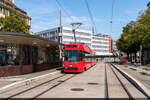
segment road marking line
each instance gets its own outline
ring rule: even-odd
[[[42,78],[50,75],[54,75],[60,71],[56,71],[56,72],[49,73],[41,76],[35,77],[25,80],[14,83],[8,85],[1,88],[0,87],[0,91],[4,90],[15,85],[17,85],[25,82],[32,81],[36,79]]]

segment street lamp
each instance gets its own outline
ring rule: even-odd
[[[76,39],[75,30],[79,28],[79,27],[83,24],[79,22],[77,23],[73,23],[69,24],[72,25],[72,31],[74,35],[74,38],[76,44]]]
[[[140,45],[140,67],[142,64],[142,45]]]

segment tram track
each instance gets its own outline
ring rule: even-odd
[[[64,81],[57,84],[53,86],[42,92],[33,97],[31,100],[34,100],[39,97],[45,93],[58,86],[72,78],[76,76],[76,74],[75,74],[70,77],[64,80]]]
[[[105,65],[105,98],[109,98],[108,89],[108,88],[107,75],[106,64]]]
[[[129,97],[129,98],[133,98],[133,97],[129,91],[125,86],[124,84],[119,77],[119,75],[118,77],[114,70],[111,66],[110,64],[111,69],[120,83],[123,88],[126,92]]]
[[[130,76],[125,74],[126,73],[120,70],[122,69],[119,69],[115,66],[112,64],[111,65],[117,70],[119,71],[117,72],[120,72],[132,85],[144,95],[148,98],[150,99],[150,90],[147,88],[140,82],[134,79]]]
[[[41,90],[39,94],[38,91],[37,94],[35,96],[31,97],[28,97],[32,99],[31,100],[33,100],[35,98],[36,98],[41,95],[47,92],[48,91],[49,91],[55,87],[56,87],[70,79],[75,76],[77,75],[75,74],[71,75],[73,74],[65,74],[61,75],[57,77],[46,81],[34,86],[19,92],[7,97],[7,98],[2,99],[4,100],[8,100],[12,98],[21,98],[18,96],[23,95],[27,93],[28,94],[33,93],[34,90],[36,92],[36,89],[37,91],[40,87],[42,91],[42,87],[45,85],[52,84],[50,88],[46,89],[45,88],[42,92]],[[57,81],[60,79],[65,77],[68,76],[70,77],[63,79],[63,81],[59,82]],[[69,76],[70,75],[72,76]],[[56,82],[53,82],[54,81]]]
[[[24,90],[20,92],[10,96],[3,100],[7,100],[16,96],[24,93],[31,90],[41,86],[50,82],[57,79],[62,77],[66,75],[65,74],[60,76],[59,76],[55,78],[42,83],[32,87],[28,89]]]
[[[115,67],[114,65],[106,63],[104,63],[103,68],[102,75],[104,75],[105,76],[101,79],[104,80],[103,86],[103,91],[105,95],[103,96],[107,99],[112,98],[127,98],[131,99],[142,98],[149,98],[149,94],[148,96],[141,88],[143,87],[138,88],[139,86],[135,83],[133,84],[132,80],[123,74],[126,72],[121,72],[118,67]],[[31,100],[33,100],[37,98],[41,98],[47,95],[49,95],[49,93],[51,93],[63,85],[65,84],[62,84],[66,82],[79,74],[57,74],[51,77],[45,77],[45,78],[38,81],[34,82],[31,84],[26,86],[22,86],[22,88],[17,90],[15,89],[12,91],[8,92],[8,95],[5,95],[4,100],[7,100],[15,98],[28,98]]]
[[[111,64],[106,64],[109,66],[105,67],[105,97],[108,98],[108,97],[110,98],[112,97],[108,94],[111,87],[112,86],[108,86],[111,85],[106,81],[108,81],[108,77],[109,77],[113,74],[109,75],[107,71],[108,71],[108,69],[111,71],[112,71],[112,72],[118,81],[118,84],[117,85],[121,84],[120,85],[121,87],[124,92],[121,94],[123,94],[127,93],[125,94],[129,97],[128,98],[132,99],[137,98],[149,98],[149,97],[145,92],[141,91],[141,88],[138,88],[138,86],[134,84],[126,77],[125,76],[123,73],[118,70],[115,66]],[[108,67],[110,67],[108,68],[107,68]]]

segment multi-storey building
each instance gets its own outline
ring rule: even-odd
[[[58,28],[55,28],[39,32],[35,33],[39,36],[45,38],[49,40],[51,40],[64,44],[72,43],[75,42],[74,35],[72,31],[72,28],[64,27],[63,26],[60,30],[60,27],[56,27]],[[92,41],[91,36],[92,33],[90,31],[78,29],[75,31],[76,35],[76,42],[84,43],[86,45],[90,47],[91,47],[91,39]],[[61,33],[60,31],[61,29]]]
[[[96,55],[112,55],[112,49],[111,51],[112,47],[112,38],[110,36],[98,34],[94,36],[92,36],[92,48],[96,53]]]
[[[93,36],[91,31],[84,30],[78,29],[75,31],[76,35],[76,39],[77,43],[83,43],[94,50],[96,53],[96,55],[112,55],[112,38],[110,36],[98,34],[98,35]],[[35,33],[35,34],[48,40],[52,40],[63,44],[66,44],[75,42],[74,37],[74,35],[72,31],[72,28],[64,27],[61,28],[59,27],[51,29],[50,29]]]
[[[112,40],[112,50],[117,51],[118,51],[116,44],[116,41],[114,40]]]
[[[26,22],[29,26],[30,29],[30,23],[31,19],[27,14],[26,12],[19,8],[14,4],[14,0],[0,0],[0,17],[3,17],[10,16],[10,9],[12,9],[16,10],[23,19],[25,19]]]

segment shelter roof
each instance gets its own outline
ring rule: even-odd
[[[38,36],[27,34],[12,32],[1,32],[0,30],[0,43],[4,43],[15,44],[27,45],[36,46],[44,46],[42,47],[56,46],[60,44],[54,41],[48,40],[47,40]]]

